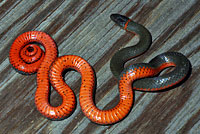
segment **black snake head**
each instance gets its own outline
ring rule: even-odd
[[[124,27],[126,23],[129,19],[128,17],[118,14],[111,14],[110,19],[111,17],[112,22],[113,21],[121,27]]]

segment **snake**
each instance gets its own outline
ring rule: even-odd
[[[37,88],[35,94],[35,103],[38,111],[47,118],[53,120],[61,120],[71,115],[75,108],[76,103],[75,96],[71,88],[66,84],[62,74],[68,68],[75,70],[81,74],[81,84],[79,98],[80,106],[85,116],[93,122],[98,124],[107,125],[117,123],[126,117],[130,111],[133,104],[134,96],[133,89],[144,91],[157,91],[171,87],[184,79],[189,71],[190,63],[186,56],[177,52],[166,52],[159,55],[154,58],[148,63],[139,63],[124,67],[124,64],[130,59],[140,55],[146,51],[150,47],[151,41],[151,34],[145,27],[133,21],[127,17],[119,14],[111,14],[111,20],[112,20],[127,31],[138,35],[140,39],[138,43],[131,47],[121,49],[111,58],[110,67],[111,71],[118,80],[119,93],[120,99],[118,104],[113,108],[106,110],[99,109],[95,104],[94,99],[95,75],[94,70],[90,64],[86,60],[79,56],[75,55],[66,55],[58,57],[57,47],[53,39],[46,33],[38,31],[32,31],[26,32],[17,37],[10,48],[9,60],[11,64],[19,73],[26,74],[33,74],[37,72]],[[51,106],[49,101],[50,83],[62,98],[62,104],[56,107]],[[158,76],[161,71],[166,68],[173,66],[175,69],[168,73]],[[38,45],[38,44],[43,46],[45,53]]]

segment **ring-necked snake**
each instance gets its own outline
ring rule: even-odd
[[[140,54],[147,50],[151,42],[151,35],[144,27],[132,21],[126,17],[117,14],[111,15],[111,19],[128,31],[134,32],[140,36],[140,40],[138,44],[133,47],[123,49],[116,53],[111,60],[111,70],[114,76],[119,79],[119,86],[120,100],[117,106],[109,110],[101,110],[96,107],[93,100],[93,91],[95,80],[94,71],[87,61],[80,57],[79,56],[71,55],[62,56],[57,58],[57,49],[56,45],[51,37],[43,32],[33,31],[24,33],[18,37],[11,46],[9,58],[12,65],[19,73],[31,74],[37,72],[37,89],[35,95],[35,103],[38,110],[46,117],[53,120],[62,119],[70,115],[75,107],[75,97],[73,92],[63,79],[62,73],[65,69],[70,68],[77,70],[81,75],[82,79],[79,98],[81,108],[84,114],[92,121],[99,124],[113,124],[123,119],[127,115],[131,108],[133,103],[133,89],[141,90],[156,91],[169,87],[184,79],[189,70],[190,61],[183,55],[176,52],[168,52],[157,56],[148,63],[135,64],[124,69],[124,64],[127,60]],[[59,93],[63,100],[62,104],[57,107],[53,107],[48,103],[50,83],[50,81],[55,90]],[[169,66],[175,66],[175,69],[169,73],[158,77],[153,77],[159,73],[160,71]],[[40,44],[45,48],[45,55],[43,52],[35,43],[36,42]],[[147,77],[151,77],[153,78],[145,78]],[[135,50],[140,49],[142,50]]]

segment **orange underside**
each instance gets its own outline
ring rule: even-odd
[[[95,81],[94,73],[92,68],[82,57],[72,55],[64,56],[57,58],[57,50],[56,45],[50,36],[42,32],[33,31],[31,32],[27,32],[19,36],[14,42],[11,48],[10,53],[10,62],[17,70],[22,71],[28,73],[32,73],[38,70],[37,77],[37,89],[35,95],[35,103],[38,110],[46,117],[52,119],[61,119],[66,117],[70,115],[73,111],[75,107],[76,102],[75,97],[73,92],[70,88],[64,81],[62,77],[62,73],[64,69],[68,68],[72,68],[80,72],[82,79],[79,98],[81,107],[83,112],[88,118],[94,122],[101,124],[110,124],[115,123],[119,121],[125,117],[129,112],[133,104],[133,99],[132,82],[137,79],[155,75],[155,71],[150,68],[140,68],[131,70],[124,75],[119,82],[119,86],[120,100],[118,105],[113,108],[109,110],[101,110],[97,108],[94,104],[93,99],[93,89]],[[49,96],[49,87],[50,89],[49,81],[50,81],[55,90],[59,93],[63,101],[61,105],[57,107],[53,107],[49,104],[48,100]],[[35,51],[41,52],[32,43],[30,47],[25,45],[32,42],[38,42],[42,44],[45,49],[45,57],[43,53],[36,56],[37,57],[41,57],[41,60],[34,58]],[[172,62],[171,64],[164,64],[157,70],[161,70],[169,66],[175,66]],[[37,59],[37,62],[34,62],[34,59]],[[25,61],[21,59],[25,59]]]

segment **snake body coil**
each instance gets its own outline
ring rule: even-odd
[[[170,87],[176,84],[186,77],[187,73],[189,72],[190,64],[189,60],[183,55],[181,53],[175,52],[169,52],[159,55],[147,64],[143,63],[141,64],[137,64],[127,67],[129,68],[124,68],[124,64],[129,60],[132,58],[142,54],[143,53],[148,49],[151,44],[151,35],[149,31],[143,26],[131,20],[125,16],[124,16],[117,14],[111,14],[111,19],[118,25],[126,30],[135,34],[139,36],[140,40],[139,41],[136,45],[130,47],[124,48],[117,52],[112,58],[110,63],[110,67],[113,74],[116,78],[121,79],[126,73],[130,73],[132,71],[136,69],[140,72],[140,77],[148,72],[147,69],[153,71],[154,75],[156,75],[165,68],[172,66],[176,66],[175,70],[167,74],[158,77],[148,78],[144,78],[149,76],[144,76],[143,79],[135,81],[132,86],[134,90],[135,89],[145,91],[156,91]]]
[[[9,56],[10,62],[17,71],[24,74],[31,74],[37,72],[37,89],[35,95],[35,103],[38,110],[41,113],[46,117],[53,120],[56,119],[61,119],[71,114],[75,106],[75,98],[72,90],[67,87],[69,86],[63,85],[54,86],[56,82],[61,82],[58,80],[53,83],[54,89],[59,93],[63,100],[63,102],[60,106],[56,107],[52,107],[49,103],[48,101],[49,97],[50,84],[49,83],[49,73],[50,67],[52,63],[57,57],[57,47],[53,40],[50,36],[45,33],[37,31],[32,31],[21,34],[15,41],[14,41],[11,47]],[[45,55],[38,45],[34,45],[35,42],[39,43],[43,46],[45,50]]]
[[[101,110],[96,107],[93,98],[95,78],[93,70],[87,61],[80,57],[79,56],[71,55],[62,56],[57,58],[57,48],[52,38],[43,32],[33,31],[24,33],[17,38],[12,45],[10,51],[10,62],[17,71],[21,73],[30,74],[37,72],[37,89],[35,95],[35,103],[38,110],[46,117],[53,120],[62,119],[70,115],[74,109],[76,104],[74,93],[64,81],[61,73],[67,68],[71,68],[79,72],[82,78],[79,99],[81,108],[84,114],[92,121],[99,124],[113,124],[123,119],[129,112],[133,104],[133,89],[147,91],[156,91],[167,88],[176,84],[185,78],[189,70],[190,62],[184,55],[174,52],[168,52],[157,56],[148,63],[135,64],[128,67],[129,68],[124,68],[124,63],[128,60],[145,52],[149,47],[151,43],[151,35],[147,29],[124,16],[116,14],[110,16],[115,22],[125,29],[139,35],[140,39],[139,43],[132,47],[122,49],[115,54],[111,60],[110,68],[114,76],[119,79],[119,87],[120,101],[114,108],[107,110]],[[57,107],[53,107],[48,103],[50,85],[49,81],[55,89],[61,96],[63,101],[61,105]],[[169,73],[158,77],[153,77],[165,68],[170,66],[175,66],[175,69]],[[45,48],[45,54],[39,47],[34,45],[35,41],[39,43]],[[145,78],[150,77],[152,78]]]

